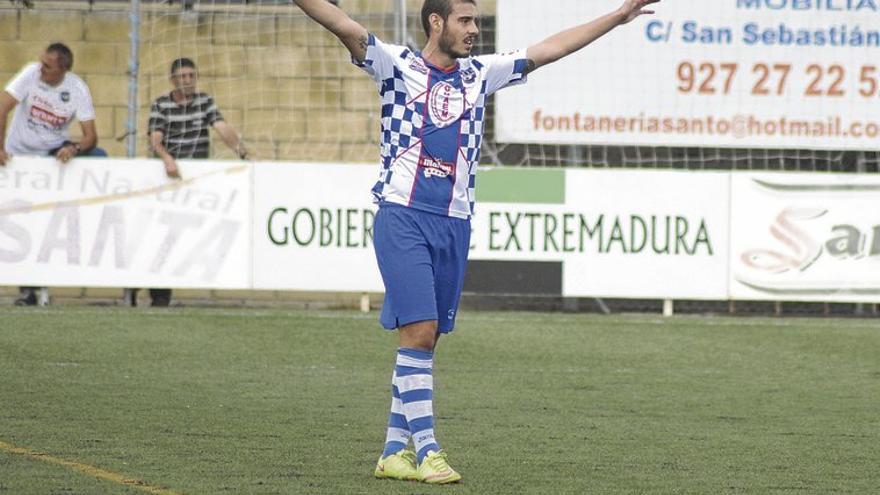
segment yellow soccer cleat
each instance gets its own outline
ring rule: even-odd
[[[416,456],[414,452],[407,450],[402,450],[394,454],[379,459],[374,474],[376,478],[385,479],[408,480],[418,480],[419,476],[416,466]]]
[[[462,476],[450,467],[447,461],[447,454],[442,451],[439,452],[429,451],[418,468],[418,480],[426,483],[435,484],[440,484],[453,483],[461,480]]]

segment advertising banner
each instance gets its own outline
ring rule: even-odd
[[[372,229],[376,208],[372,203],[371,188],[378,176],[376,165],[356,165],[261,163],[255,170],[255,185],[253,233],[254,247],[254,289],[283,289],[309,291],[360,291],[383,292],[384,288],[375,259],[372,241]]]
[[[681,0],[656,5],[656,13],[619,27],[580,52],[531,74],[527,85],[502,90],[498,95],[497,138],[503,142],[566,144],[597,144],[873,150],[880,131],[880,119],[876,111],[880,88],[880,2],[848,0]],[[554,0],[535,8],[530,0],[498,0],[498,50],[505,51],[531,46],[550,35],[612,11],[620,2],[610,1]]]
[[[880,295],[880,178],[863,175],[489,168],[479,172],[466,291],[499,294],[538,294],[550,296],[673,299],[877,302]],[[181,161],[182,180],[170,180],[157,160],[78,159],[64,166],[53,159],[15,158],[0,170],[0,285],[246,289],[357,292],[384,291],[372,246],[376,207],[369,192],[377,177],[375,165]]]
[[[729,175],[725,173],[700,173],[657,171],[608,171],[590,170],[542,171],[496,169],[483,172],[479,179],[477,211],[474,220],[472,259],[562,261],[562,295],[570,297],[598,297],[725,299],[727,294],[727,256],[729,224]]]
[[[4,167],[0,167],[0,271],[4,285],[23,285],[198,288],[248,288],[250,284],[250,166],[225,162],[179,162],[183,180],[168,179],[160,162],[151,160],[79,159],[63,165],[51,158],[14,158]]]
[[[735,299],[815,301],[850,301],[877,302],[880,298],[880,206],[880,178],[871,176],[799,174],[743,174],[734,176],[732,184],[731,297]]]

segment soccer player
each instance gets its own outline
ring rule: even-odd
[[[381,168],[372,192],[379,207],[374,226],[375,253],[386,290],[380,321],[387,330],[399,329],[399,346],[392,382],[392,403],[384,450],[373,473],[380,478],[417,480],[428,483],[448,483],[460,480],[462,476],[450,467],[434,433],[432,368],[434,352],[440,335],[453,331],[470,243],[470,219],[473,213],[475,177],[480,152],[487,97],[504,87],[524,83],[530,72],[579,50],[617,26],[627,23],[641,15],[654,13],[645,7],[660,0],[625,0],[618,9],[592,21],[554,35],[526,49],[503,54],[479,56],[471,55],[479,33],[476,0],[425,0],[420,16],[428,40],[421,52],[383,42],[326,0],[293,0],[309,16],[334,34],[350,52],[354,62],[376,81],[381,99]],[[406,449],[412,440],[415,452]]]

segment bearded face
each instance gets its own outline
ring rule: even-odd
[[[477,25],[477,10],[474,4],[462,2],[455,2],[452,11],[444,23],[438,41],[438,45],[441,50],[453,58],[464,58],[470,56],[479,34],[479,29]]]

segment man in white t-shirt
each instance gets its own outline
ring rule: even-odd
[[[60,43],[50,44],[41,56],[39,62],[26,65],[7,85],[4,92],[0,93],[0,165],[4,165],[12,155],[56,156],[62,163],[78,155],[105,156],[105,152],[96,150],[97,136],[95,124],[95,112],[88,87],[82,79],[70,71],[73,64],[73,55],[68,47]],[[70,141],[69,127],[74,118],[80,121],[83,138],[77,143]],[[6,126],[8,114],[17,106],[7,135]]]
[[[76,156],[106,156],[106,152],[96,147],[97,137],[95,122],[95,112],[88,87],[82,79],[70,71],[73,64],[73,54],[65,44],[53,43],[42,54],[39,62],[26,65],[7,85],[0,95],[0,166],[5,166],[13,155],[54,156],[63,164]],[[17,305],[47,304],[48,294],[44,288],[38,292],[36,287],[23,287]],[[71,142],[69,132],[70,123],[75,119],[79,121],[82,129],[82,139],[78,142]],[[17,106],[8,132],[8,136],[6,132],[8,114]]]

